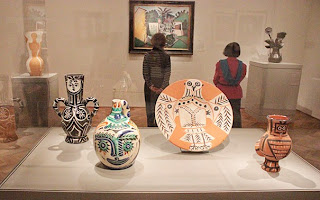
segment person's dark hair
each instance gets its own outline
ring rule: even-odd
[[[164,35],[165,34],[159,33],[155,33],[157,34],[154,34],[151,40],[151,44],[156,47],[161,48],[163,48],[164,47],[166,43],[166,39]]]
[[[240,45],[236,42],[231,42],[233,43],[229,43],[225,48],[223,52],[224,55],[228,57],[239,57],[240,55]]]

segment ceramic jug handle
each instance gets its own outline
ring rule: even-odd
[[[124,115],[130,119],[131,114],[130,113],[130,107],[127,101],[125,100],[121,100],[122,107],[122,111]]]
[[[58,103],[61,102],[62,102],[66,105],[67,104],[67,100],[64,98],[56,98],[53,103],[53,108],[55,112],[56,112],[59,117],[63,116],[62,115],[62,114],[59,109],[58,107]]]
[[[94,106],[93,110],[90,114],[91,116],[95,116],[99,108],[99,103],[96,98],[92,97],[89,97],[84,100],[84,105],[87,105],[88,102],[93,102]]]
[[[19,105],[19,109],[20,113],[23,111],[24,107],[24,105],[21,99],[19,98],[13,98],[13,100],[12,98],[13,102],[17,102]]]

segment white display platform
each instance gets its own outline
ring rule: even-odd
[[[281,171],[277,173],[269,173],[262,170],[260,165],[265,159],[257,155],[254,149],[254,145],[264,132],[262,129],[233,129],[227,139],[220,145],[207,153],[181,153],[180,149],[169,143],[157,128],[141,128],[142,141],[140,151],[135,163],[132,167],[124,170],[110,170],[103,167],[96,156],[92,142],[93,127],[89,133],[90,142],[82,144],[69,144],[64,141],[65,134],[61,128],[51,128],[43,139],[33,150],[7,178],[0,187],[0,199],[117,199],[160,199],[220,199],[263,199],[274,198],[299,199],[297,198],[319,199],[320,191],[320,172],[293,152],[286,158],[280,161]]]
[[[256,61],[250,61],[245,105],[246,113],[261,121],[266,121],[266,115],[277,114],[286,115],[292,118],[294,117],[296,110],[298,96],[302,69],[302,65],[293,63],[275,63]]]

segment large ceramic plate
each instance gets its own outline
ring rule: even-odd
[[[157,100],[155,111],[155,115],[158,127],[169,141],[182,149],[189,151],[207,151],[222,143],[229,133],[231,129],[233,121],[233,115],[231,106],[226,96],[217,88],[214,85],[207,82],[195,79],[189,79],[187,80],[180,80],[170,85],[162,92]]]

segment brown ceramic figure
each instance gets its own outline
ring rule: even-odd
[[[290,120],[287,116],[279,115],[268,115],[267,117],[268,121],[268,125],[266,133],[257,141],[255,145],[255,149],[258,155],[265,157],[265,160],[261,167],[268,172],[280,172],[279,160],[284,158],[289,155],[292,148],[292,141],[288,134],[288,124]]]
[[[44,69],[44,62],[42,58],[40,56],[41,45],[43,32],[39,31],[31,31],[33,32],[29,32],[25,33],[26,40],[29,57],[26,63],[27,69],[31,77],[32,76],[41,76]]]

